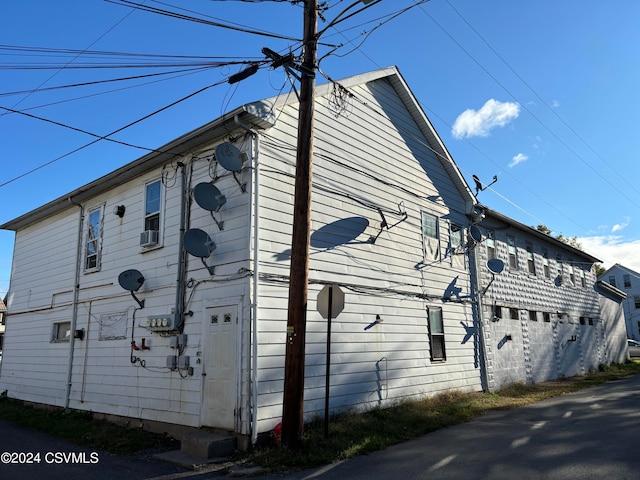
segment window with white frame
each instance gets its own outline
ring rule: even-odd
[[[62,342],[69,342],[71,335],[71,322],[67,321],[63,322],[57,322],[53,324],[52,329],[51,342],[55,343]]]
[[[509,268],[512,270],[517,270],[518,266],[517,259],[517,250],[514,236],[507,236],[508,251],[509,261]]]
[[[103,207],[99,207],[89,211],[86,232],[85,255],[85,271],[94,271],[100,269],[100,262],[102,242],[102,229]]]
[[[440,259],[440,244],[439,240],[438,217],[422,211],[421,218],[423,241],[424,255],[426,260],[435,261]]]
[[[496,258],[495,238],[495,234],[494,230],[487,230],[486,235],[486,239],[487,257],[488,259],[492,259]]]
[[[145,207],[144,230],[147,231],[159,231],[161,222],[161,180],[156,180],[145,185]]]
[[[444,329],[442,308],[438,307],[428,307],[428,326],[431,356],[431,361],[446,361],[445,336]]]
[[[450,232],[450,241],[451,263],[454,268],[465,269],[465,252],[463,244],[463,229],[459,226],[451,223]]]

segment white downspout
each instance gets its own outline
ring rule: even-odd
[[[252,135],[251,156],[253,171],[252,189],[253,193],[253,216],[254,220],[253,227],[254,231],[253,238],[253,288],[251,309],[252,349],[251,370],[252,400],[251,439],[252,444],[256,445],[258,433],[257,429],[258,419],[258,378],[257,374],[258,364],[258,315],[259,309],[258,302],[259,264],[259,234],[260,230],[259,201],[259,154],[260,150],[259,137],[258,133],[253,129],[241,122],[237,114],[233,121]],[[251,218],[251,210],[248,218]]]
[[[69,202],[80,209],[80,213],[78,229],[77,249],[76,256],[76,265],[74,283],[73,296],[72,315],[70,327],[69,354],[67,378],[65,396],[65,401],[64,405],[65,409],[69,408],[71,387],[72,385],[72,375],[75,340],[75,333],[77,322],[80,281],[80,277],[82,257],[82,244],[84,220],[84,206],[73,201],[72,197],[69,197]]]

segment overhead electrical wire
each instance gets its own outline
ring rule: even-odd
[[[447,3],[453,10],[483,42],[507,67],[541,102],[567,129],[572,133],[594,154],[633,190],[640,195],[640,190],[637,189],[636,185],[630,182],[625,175],[623,175],[618,171],[601,155],[573,128],[561,117],[555,109],[551,108],[536,90],[503,58],[491,45],[448,0]]]
[[[98,138],[69,152],[55,158],[30,170],[8,180],[0,183],[1,188],[15,181],[56,162],[88,147],[97,143],[102,140],[113,141],[116,143],[122,143],[109,138],[109,137],[145,120],[203,92],[213,87],[226,83],[227,79],[204,87],[167,105],[128,124],[105,135],[98,135],[83,131],[81,132]],[[163,153],[172,153],[131,145],[126,145],[137,148],[141,148],[149,151]],[[35,116],[4,107],[0,107],[13,113],[20,113],[31,117]],[[51,123],[78,131],[78,129],[60,123],[52,122]]]
[[[249,34],[267,37],[292,41],[299,41],[300,39],[275,33],[259,30],[242,25],[206,15],[201,15],[207,18],[200,18],[154,7],[153,7],[129,0],[104,0],[105,2],[112,3],[117,5],[131,7],[137,10],[153,13],[169,17],[221,28]],[[197,13],[185,9],[179,8],[192,13]]]

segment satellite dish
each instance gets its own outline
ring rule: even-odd
[[[211,183],[205,182],[207,183],[200,183],[195,186],[193,193],[196,203],[205,210],[212,212],[217,212],[226,202],[226,198],[216,186]]]
[[[504,263],[502,260],[495,258],[491,258],[493,259],[488,260],[487,265],[488,269],[494,274],[498,274],[502,272],[504,268]]]
[[[223,222],[216,219],[213,213],[219,211],[222,206],[226,203],[226,198],[214,184],[206,182],[208,183],[200,183],[193,189],[193,195],[196,202],[200,207],[210,212],[211,216],[216,223],[219,229],[223,231]]]
[[[187,252],[196,257],[201,258],[202,263],[207,269],[211,275],[213,275],[214,267],[208,266],[205,259],[209,257],[216,247],[216,245],[206,232],[200,229],[194,228],[186,231],[183,238],[184,242],[184,246]]]
[[[184,235],[184,245],[187,252],[196,257],[203,258],[208,258],[215,249],[216,248],[215,244],[206,232],[200,229],[194,228],[186,231]]]
[[[469,234],[473,240],[477,243],[480,243],[482,240],[482,234],[480,230],[476,225],[472,225],[469,230]]]
[[[122,288],[130,292],[135,301],[138,303],[141,309],[144,308],[144,300],[139,300],[136,296],[134,292],[138,291],[143,284],[145,280],[143,275],[137,270],[133,269],[129,269],[121,273],[118,278],[118,282]]]
[[[238,172],[242,171],[243,159],[241,151],[233,144],[225,142],[217,146],[215,150],[215,159],[226,169],[233,172]]]
[[[143,275],[139,271],[134,269],[130,269],[123,272],[119,275],[118,280],[121,287],[126,290],[132,292],[138,291],[144,282],[145,280]]]

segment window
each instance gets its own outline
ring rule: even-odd
[[[533,321],[537,321],[538,319],[538,317],[537,312],[532,310],[533,311],[529,311],[529,320]]]
[[[146,185],[145,190],[145,207],[144,230],[147,231],[160,231],[160,217],[161,195],[161,181],[157,180]]]
[[[550,323],[551,319],[551,316],[549,312],[543,312],[543,322]]]
[[[428,324],[429,336],[431,351],[431,361],[446,361],[445,340],[443,321],[442,308],[435,307],[428,309]]]
[[[570,281],[572,285],[575,285],[575,273],[573,264],[570,263],[568,267]]]
[[[488,259],[492,259],[496,258],[495,239],[495,232],[492,230],[487,230],[486,234],[487,236],[486,240],[487,254]]]
[[[563,269],[561,261],[562,259],[561,254],[557,254],[556,257],[556,268],[557,276],[559,279],[560,283],[562,283],[563,277]]]
[[[624,274],[623,276],[623,280],[624,288],[631,288],[631,284],[630,275],[628,274]]]
[[[581,268],[579,269],[580,283],[583,288],[586,288],[586,280],[585,271]]]
[[[609,276],[609,284],[614,287],[616,287],[616,280],[615,276]]]
[[[54,323],[52,330],[51,342],[67,342],[70,340],[71,332],[71,322],[67,321],[68,322],[62,322]]]
[[[519,313],[518,309],[514,308],[509,308],[509,311],[510,319],[514,320],[518,320],[519,318]]]
[[[85,258],[85,270],[98,270],[100,267],[100,260],[102,237],[102,206],[89,212],[88,218],[86,239]]]
[[[527,257],[528,271],[529,273],[534,275],[536,274],[534,256],[533,250],[533,246],[531,242],[527,242],[526,245]]]
[[[588,318],[588,324],[590,325],[594,325],[594,323],[593,318]]]
[[[634,304],[636,309],[639,309],[640,307],[640,296],[636,296],[638,295],[634,296]]]
[[[583,316],[582,315],[579,319],[580,325],[586,325],[587,322],[587,318]]]
[[[544,277],[548,279],[550,279],[549,260],[549,256],[547,248],[542,250],[543,264],[543,269]]]
[[[451,263],[453,267],[461,269],[465,269],[465,251],[463,247],[463,231],[461,227],[455,224],[451,224],[450,231],[450,241]]]
[[[494,320],[498,320],[502,318],[502,307],[500,306],[495,305],[493,309],[494,313],[494,317],[493,318]]]
[[[439,238],[438,229],[438,217],[424,212],[422,212],[421,220],[422,222],[423,244],[425,259],[430,260],[439,260],[440,258]]]
[[[517,270],[518,267],[517,262],[517,251],[515,242],[515,238],[511,236],[507,236],[508,251],[509,259],[509,268],[512,270]]]

